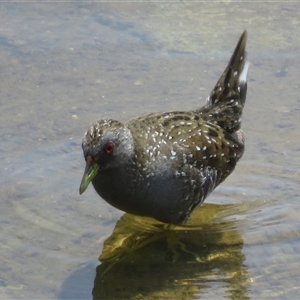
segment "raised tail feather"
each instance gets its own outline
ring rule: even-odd
[[[196,111],[202,114],[203,119],[204,119],[218,125],[226,130],[227,132],[232,133],[236,132],[241,127],[241,117],[246,98],[247,88],[247,81],[246,81],[249,62],[246,61],[247,55],[245,48],[247,39],[247,31],[245,30],[241,36],[233,54],[225,70],[207,100],[207,104],[198,110]]]

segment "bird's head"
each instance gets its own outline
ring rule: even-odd
[[[128,162],[132,158],[134,151],[134,142],[130,130],[124,125],[121,122],[109,119],[110,120],[101,120],[92,125],[87,131],[83,139],[82,146],[84,157],[86,162],[86,166],[79,190],[81,195],[87,188],[89,184],[95,177],[101,171],[122,166]]]

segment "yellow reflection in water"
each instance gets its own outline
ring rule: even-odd
[[[98,266],[93,293],[94,299],[193,299],[207,293],[220,296],[221,289],[230,299],[248,299],[248,285],[250,280],[247,276],[247,270],[243,264],[245,257],[242,251],[243,241],[237,229],[239,221],[229,217],[236,210],[236,205],[220,205],[206,204],[193,213],[191,220],[184,227],[161,223],[152,219],[126,214],[119,220],[111,236],[105,241],[103,250],[99,258],[102,264]]]

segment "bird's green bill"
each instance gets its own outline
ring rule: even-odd
[[[90,183],[94,178],[97,174],[98,173],[99,165],[96,163],[91,164],[87,163],[86,166],[85,170],[80,186],[79,191],[80,195],[85,192],[85,191]]]

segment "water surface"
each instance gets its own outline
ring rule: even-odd
[[[221,2],[138,3],[0,3],[0,26],[1,160],[0,191],[1,199],[1,237],[0,298],[55,299],[216,299],[272,299],[297,298],[299,294],[300,260],[300,234],[299,191],[300,146],[299,49],[299,2]],[[244,111],[243,126],[247,136],[246,152],[235,171],[207,200],[205,205],[194,213],[187,227],[172,227],[146,219],[125,215],[100,199],[90,187],[82,197],[77,194],[84,166],[80,144],[84,132],[91,123],[101,118],[114,118],[125,121],[134,116],[156,111],[191,109],[201,106],[225,67],[243,29],[248,29],[249,37],[247,46],[250,63],[247,104]]]

